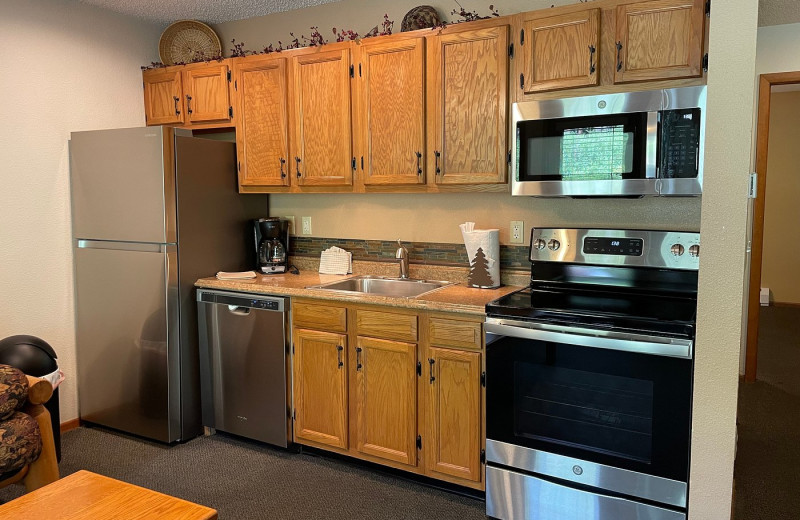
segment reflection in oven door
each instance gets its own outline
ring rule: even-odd
[[[684,358],[642,353],[620,341],[621,350],[583,346],[568,333],[556,340],[543,340],[506,336],[487,344],[487,464],[506,471],[518,471],[527,475],[572,482],[585,491],[584,486],[625,498],[650,501],[685,511],[689,458],[692,363],[691,356]],[[579,516],[585,518],[619,519],[611,516]],[[537,485],[531,489],[552,489],[549,485]],[[516,517],[548,520],[544,516]],[[487,501],[493,500],[487,490]]]

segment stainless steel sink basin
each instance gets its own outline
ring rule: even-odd
[[[330,283],[307,287],[309,289],[322,289],[336,291],[372,294],[383,296],[409,298],[413,298],[429,292],[453,284],[450,282],[378,277],[374,276],[355,276],[350,278]]]

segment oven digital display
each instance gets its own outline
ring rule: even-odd
[[[618,255],[631,256],[641,256],[643,247],[643,240],[638,238],[621,238],[599,237],[586,237],[584,241],[583,250],[584,254]]]

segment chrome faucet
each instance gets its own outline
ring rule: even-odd
[[[407,279],[409,276],[409,271],[408,250],[404,247],[399,239],[397,239],[398,246],[399,246],[396,252],[396,258],[399,259],[400,269],[400,279]]]

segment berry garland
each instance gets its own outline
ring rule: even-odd
[[[275,46],[271,43],[259,51],[248,50],[244,48],[244,42],[237,43],[235,39],[231,40],[232,47],[229,51],[231,58],[242,57],[250,55],[268,54],[285,50],[325,45],[330,42],[320,33],[318,26],[311,26],[310,38],[300,34],[299,38],[290,32],[291,40],[285,44],[281,41]],[[389,20],[388,14],[384,14],[382,22],[363,35],[349,29],[332,29],[336,42],[353,41],[379,36],[392,35],[394,21]],[[467,11],[456,1],[460,9],[454,9],[450,14],[459,18],[452,22],[444,22],[431,29],[439,29],[449,25],[487,19],[500,16],[494,5],[489,5],[490,15],[482,16],[475,11]],[[188,62],[177,62],[173,65],[184,65],[203,62],[221,61],[225,59],[222,55],[207,56],[199,50],[194,59]],[[148,66],[141,66],[142,70],[161,68],[168,66],[160,62],[151,62]]]

